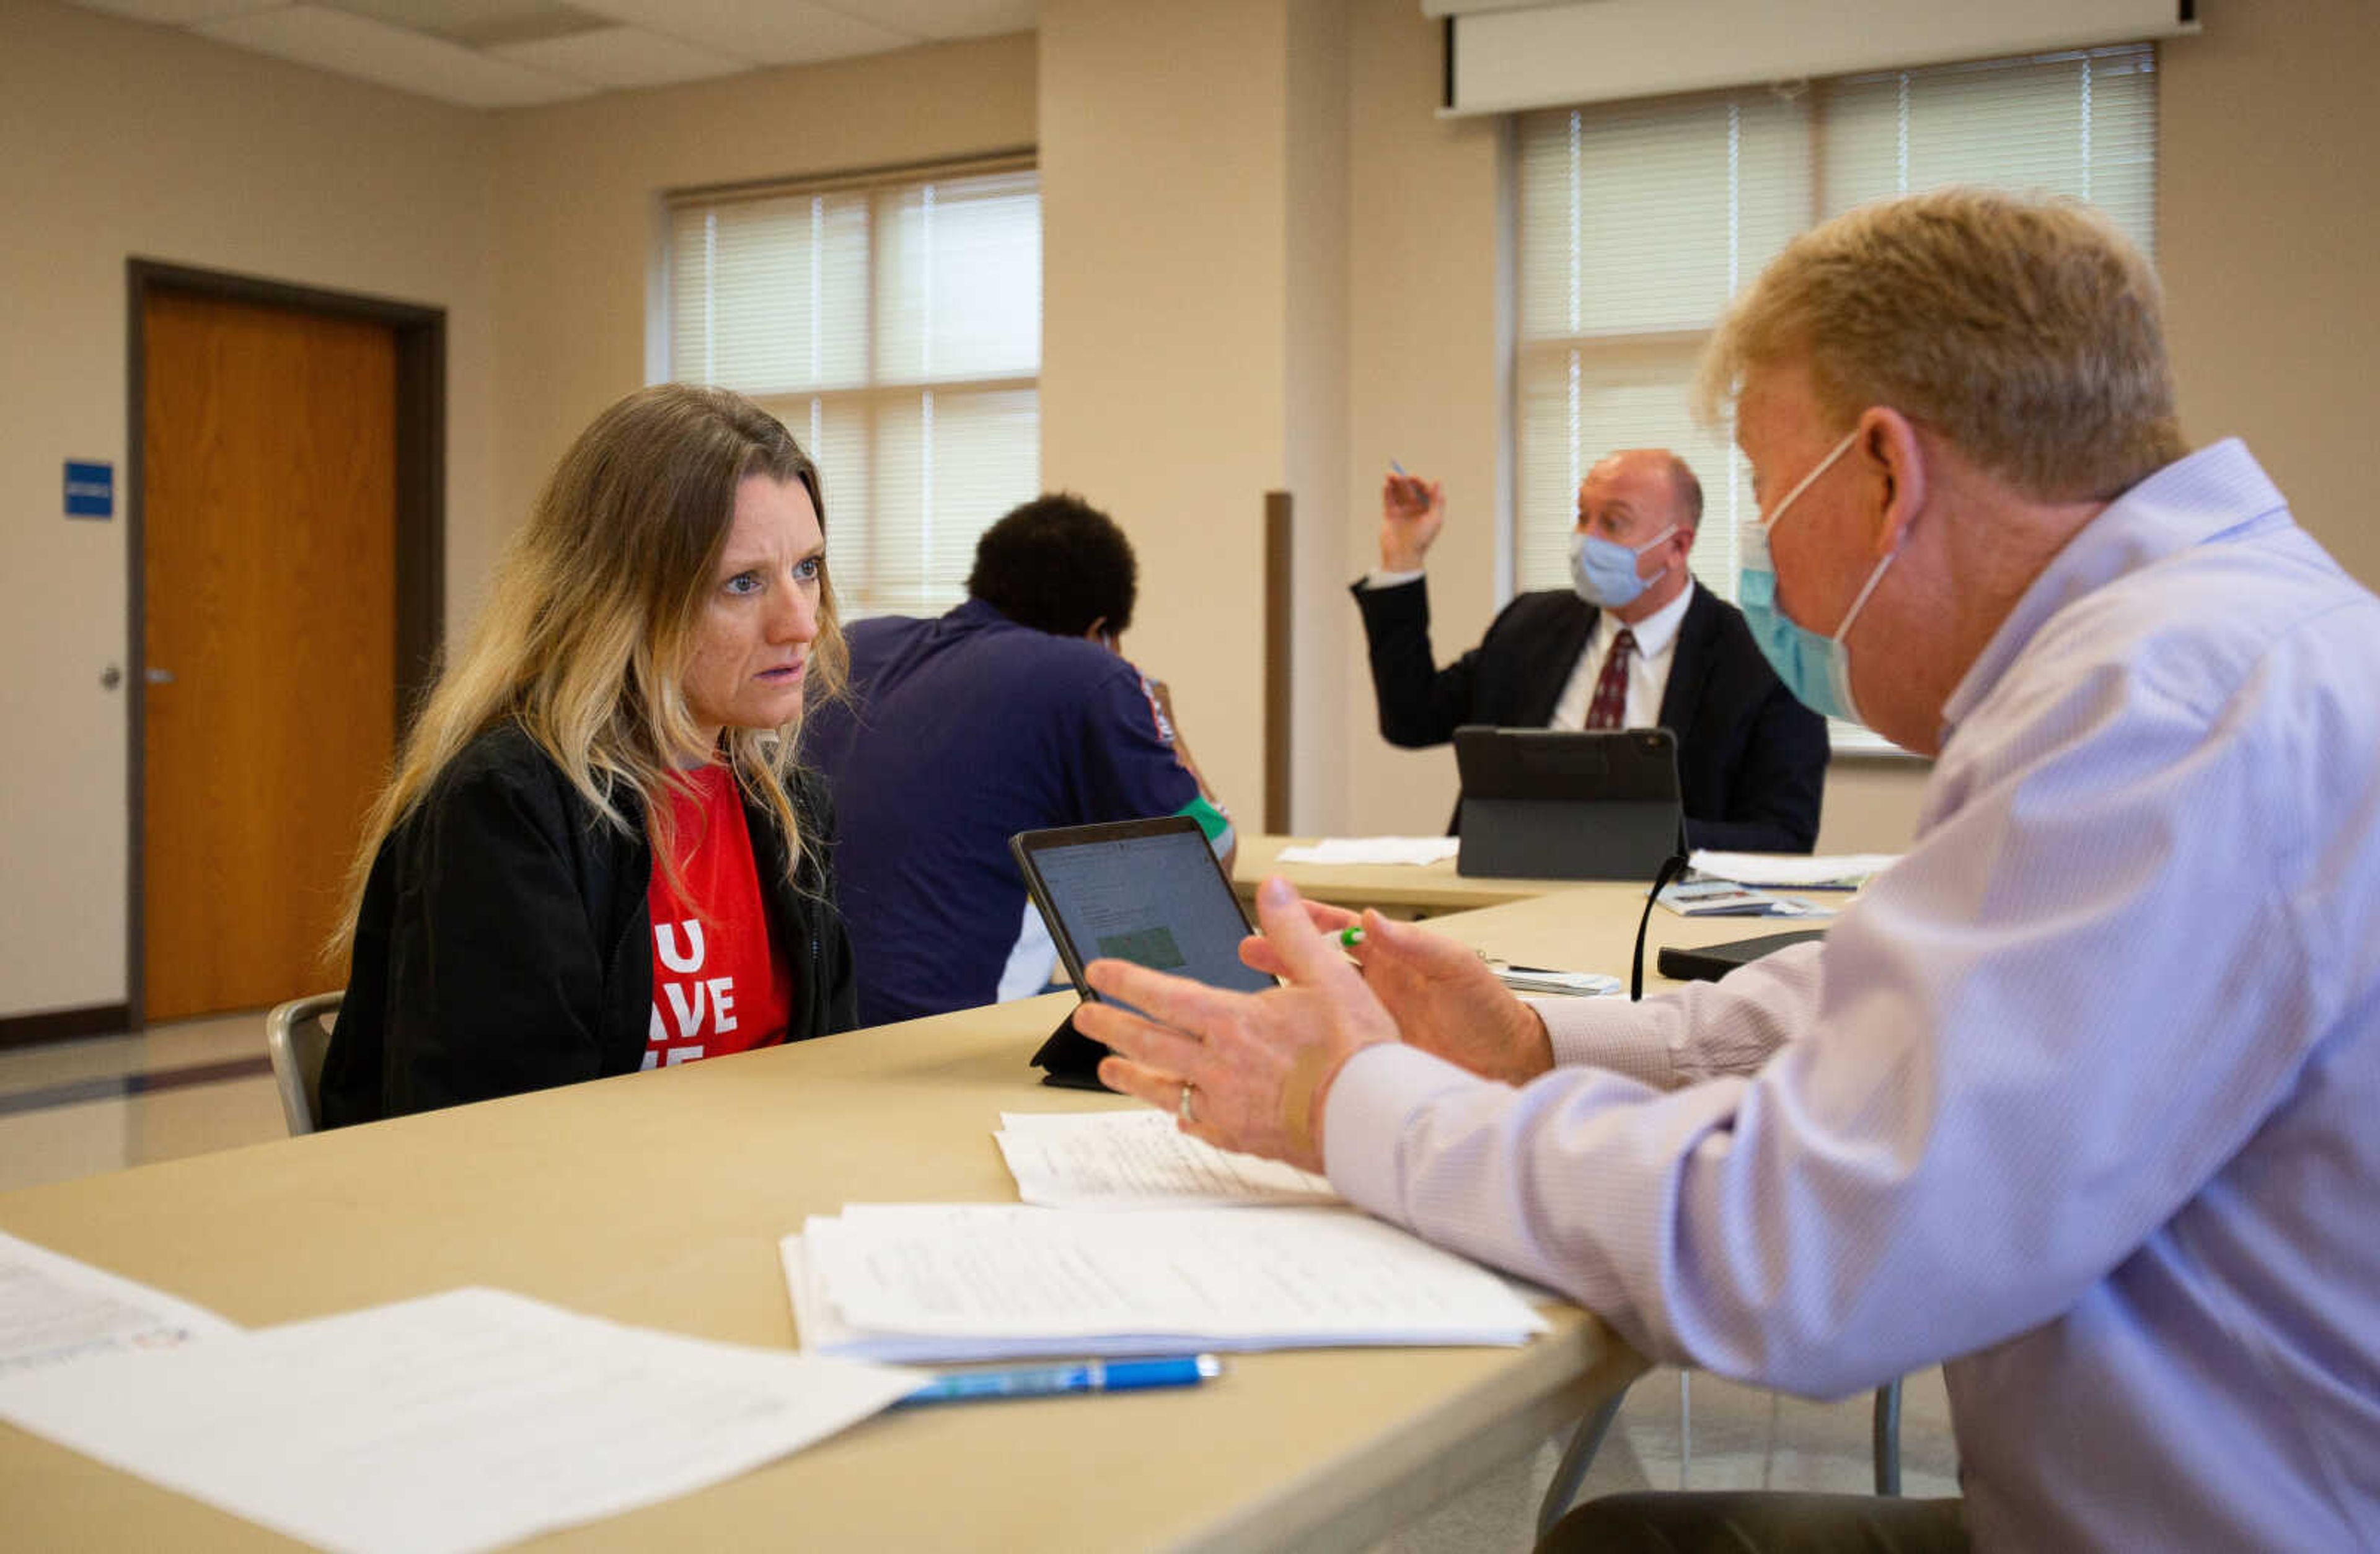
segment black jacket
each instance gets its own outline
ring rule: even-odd
[[[347,986],[322,1074],[320,1107],[324,1126],[336,1126],[636,1071],[641,1066],[651,1020],[653,952],[648,898],[653,858],[633,797],[622,807],[635,832],[625,835],[591,807],[543,751],[516,725],[504,724],[471,743],[382,846],[365,889]],[[794,976],[790,1041],[849,1028],[856,1021],[851,957],[820,848],[807,849],[798,883],[785,880],[785,840],[772,818],[746,805],[771,940]],[[808,826],[826,826],[824,795],[805,774],[794,794]]]
[[[1792,698],[1762,656],[1739,611],[1697,585],[1681,624],[1658,722],[1677,737],[1682,804],[1692,846],[1724,850],[1808,853],[1815,844],[1828,747],[1825,720]],[[1382,735],[1392,745],[1417,748],[1447,742],[1461,724],[1545,727],[1587,643],[1598,613],[1568,589],[1519,595],[1497,616],[1480,645],[1443,670],[1436,666],[1429,638],[1426,579],[1354,592],[1363,613]]]

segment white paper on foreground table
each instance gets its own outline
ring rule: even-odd
[[[1284,847],[1277,856],[1278,862],[1339,866],[1380,865],[1429,866],[1456,858],[1459,851],[1459,839],[1449,837],[1413,837],[1385,836],[1362,838],[1328,838],[1310,844]]]
[[[1518,1344],[1547,1325],[1488,1271],[1348,1208],[1148,1208],[1131,1213],[988,1205],[850,1205],[837,1217],[813,1217],[783,1248],[804,1350],[883,1359],[951,1361],[1035,1354],[1160,1354],[1186,1350],[1415,1344]]]
[[[1339,1203],[1341,1199],[1325,1177],[1249,1154],[1223,1150],[1180,1131],[1172,1115],[1147,1109],[1106,1112],[1002,1113],[1002,1130],[994,1135],[1026,1203],[1046,1207],[1096,1208]]]
[[[237,1326],[200,1306],[0,1232],[0,1376],[103,1353],[169,1349],[206,1338],[240,1332]]]
[[[1859,885],[1897,861],[1899,855],[1867,854],[1810,856],[1723,852],[1695,850],[1690,856],[1690,866],[1696,873],[1745,885],[1792,888]]]
[[[714,1342],[616,1324],[495,1290],[464,1289],[345,1315],[228,1336],[168,1353],[104,1355],[0,1379],[0,1417],[102,1461],[324,1548],[393,1554],[481,1549],[662,1500],[730,1477],[808,1445],[873,1414],[926,1379],[913,1372]]]

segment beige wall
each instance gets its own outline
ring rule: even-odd
[[[1444,482],[1450,516],[1429,560],[1433,638],[1445,661],[1476,642],[1500,602],[1499,563],[1508,506],[1497,495],[1508,452],[1501,410],[1509,376],[1500,268],[1500,170],[1507,136],[1501,120],[1436,118],[1442,75],[1441,29],[1403,0],[1355,0],[1352,55],[1349,467],[1342,563],[1332,602],[1351,666],[1341,722],[1352,779],[1338,830],[1353,833],[1431,833],[1443,830],[1456,791],[1451,750],[1400,751],[1380,738],[1358,617],[1345,586],[1378,563],[1379,490],[1390,460]]]
[[[126,693],[101,688],[102,668],[128,662],[126,259],[136,256],[336,290],[363,292],[449,310],[448,524],[461,552],[484,523],[491,450],[488,118],[42,0],[0,3],[0,338],[6,355],[0,382],[0,719],[6,752],[0,774],[0,889],[9,927],[0,941],[0,1015],[119,1002],[126,997]],[[61,517],[62,461],[68,456],[105,459],[117,468],[117,517],[103,524]]]
[[[498,355],[496,520],[489,537],[509,533],[571,440],[603,406],[647,382],[646,305],[662,195],[669,188],[911,164],[1032,145],[1035,138],[1035,41],[1029,33],[807,67],[765,71],[677,88],[604,95],[567,104],[497,115],[493,132]],[[476,590],[488,558],[455,571]]]
[[[2229,0],[2203,6],[2204,32],[2161,47],[2158,248],[2186,435],[2195,443],[2240,434],[2290,499],[2298,519],[2367,586],[2380,586],[2380,526],[2371,521],[2374,374],[2380,368],[2380,297],[2373,257],[2380,251],[2380,184],[2368,161],[2380,131],[2372,81],[2380,72],[2380,8],[2366,0]]]
[[[1342,831],[1351,773],[1340,724],[1353,686],[1342,598],[1350,396],[1349,196],[1351,58],[1348,0],[1297,0],[1288,14],[1288,309],[1285,406],[1286,485],[1294,499],[1292,778],[1288,829],[1300,832]],[[1251,827],[1262,822],[1257,795],[1249,795],[1242,807]]]
[[[1347,30],[1344,0],[1220,0],[1194,6],[1153,6],[1133,0],[1045,0],[1041,18],[1040,155],[1045,220],[1043,478],[1108,506],[1132,532],[1141,565],[1141,601],[1127,651],[1172,686],[1174,708],[1211,783],[1250,830],[1263,816],[1264,501],[1269,490],[1289,490],[1295,502],[1293,823],[1331,830],[1348,779],[1336,722],[1346,695],[1344,633],[1339,610],[1347,392]]]
[[[1044,209],[1043,481],[1079,492],[1116,515],[1135,540],[1142,587],[1127,651],[1172,687],[1174,707],[1209,782],[1240,816],[1261,815],[1263,502],[1286,479],[1289,35],[1284,0],[1220,0],[1197,6],[1146,6],[1131,0],[1044,0],[1040,35],[1040,155]]]
[[[136,254],[449,309],[449,617],[468,614],[493,552],[570,436],[598,407],[645,380],[646,290],[658,192],[671,186],[911,162],[1040,142],[1046,194],[1045,477],[1111,504],[1141,543],[1148,599],[1132,649],[1176,684],[1184,723],[1243,816],[1259,814],[1261,493],[1285,485],[1299,495],[1300,826],[1325,831],[1429,831],[1441,824],[1454,786],[1449,754],[1393,752],[1378,738],[1347,582],[1374,561],[1378,477],[1390,457],[1446,479],[1454,516],[1431,564],[1439,647],[1475,642],[1499,598],[1505,359],[1500,251],[1501,127],[1435,118],[1440,34],[1410,0],[1218,0],[1194,6],[1048,0],[1042,32],[491,116],[463,112],[38,0],[0,4],[0,331],[10,357],[0,381],[0,643],[8,756],[0,765],[0,888],[17,906],[0,957],[0,1015],[122,998],[125,705],[97,676],[126,653],[124,527],[58,516],[61,460],[125,457],[124,259]],[[2380,67],[2380,27],[2360,0],[2227,1],[2201,36],[2163,48],[2160,250],[2191,435],[2247,434],[2316,532],[2366,581],[2380,582],[2380,531],[2356,520],[2379,323],[2364,261],[2380,237],[2380,186],[2352,171],[2380,116],[2356,84]],[[1820,844],[1861,851],[1905,842],[1922,768],[1845,762],[1833,780]]]

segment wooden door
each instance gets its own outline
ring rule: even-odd
[[[387,771],[395,735],[396,336],[384,323],[160,291],[143,306],[142,565],[146,663],[142,839],[143,1005],[150,1021],[257,1007],[344,983],[345,969],[321,960],[363,812]]]

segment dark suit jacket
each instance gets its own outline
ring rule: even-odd
[[[1808,853],[1815,844],[1828,747],[1825,721],[1792,697],[1762,657],[1739,611],[1696,585],[1679,632],[1658,721],[1677,737],[1682,803],[1692,846],[1724,850]],[[1530,592],[1515,598],[1495,619],[1481,644],[1444,669],[1437,668],[1429,638],[1426,580],[1384,589],[1354,590],[1363,614],[1382,735],[1399,747],[1422,747],[1447,742],[1461,724],[1545,727],[1587,643],[1598,613],[1568,589]]]

